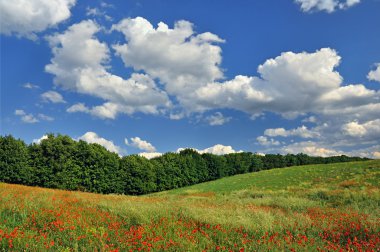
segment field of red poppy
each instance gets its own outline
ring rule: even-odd
[[[283,168],[235,176],[186,188],[144,196],[137,197],[118,195],[105,195],[38,188],[0,183],[0,251],[252,251],[380,251],[380,160],[365,162]]]

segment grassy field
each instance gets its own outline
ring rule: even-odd
[[[380,160],[373,161],[285,168],[235,176],[180,189],[138,197],[115,195],[104,195],[37,188],[16,185],[0,184],[0,250],[5,251],[198,251],[380,251]]]

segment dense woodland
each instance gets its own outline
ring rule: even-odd
[[[313,157],[303,154],[292,155],[269,154],[262,156],[248,152],[229,154],[219,156],[207,153],[201,154],[191,149],[186,149],[178,153],[167,153],[159,157],[150,160],[137,155],[132,155],[120,157],[115,153],[110,152],[98,144],[90,144],[84,141],[75,141],[70,136],[49,134],[47,139],[42,140],[39,144],[35,143],[28,145],[23,141],[10,136],[0,136],[0,181],[35,186],[73,190],[77,190],[100,193],[110,193],[138,195],[182,187],[233,175],[270,169],[299,165],[329,163],[368,160],[363,158],[343,156],[327,157]]]

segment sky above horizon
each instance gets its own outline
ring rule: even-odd
[[[148,157],[183,148],[193,148],[203,152],[222,154],[243,151],[262,153],[304,153],[315,156],[350,155],[380,158],[380,0],[297,0],[235,1],[131,0],[125,1],[91,0],[0,0],[1,98],[0,135],[10,134],[29,143],[41,141],[46,133],[59,133],[101,145],[121,155],[140,153]]]

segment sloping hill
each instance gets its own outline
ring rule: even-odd
[[[282,251],[353,250],[376,251],[380,249],[380,160],[365,162],[283,168],[236,176],[185,188],[138,197],[118,195],[105,195],[30,187],[0,183],[0,251],[184,251]]]
[[[203,192],[226,193],[245,189],[268,190],[282,190],[294,188],[303,188],[307,189],[326,186],[331,189],[334,188],[375,186],[379,186],[380,182],[380,160],[375,160],[364,162],[355,162],[328,164],[310,165],[274,169],[252,173],[237,175],[191,186],[159,193],[156,195],[175,194],[186,194],[186,192]]]

